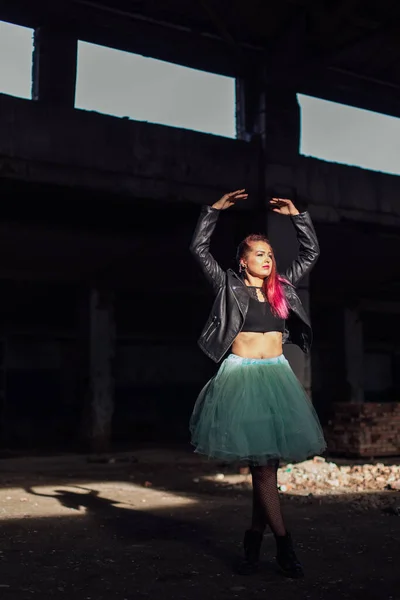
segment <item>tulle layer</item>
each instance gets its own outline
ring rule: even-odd
[[[198,453],[229,462],[242,461],[258,465],[265,464],[272,459],[280,459],[292,462],[297,462],[324,451],[326,446],[322,430],[316,413],[309,398],[283,355],[272,359],[247,359],[231,354],[225,359],[216,375],[208,382],[201,392],[196,402],[190,421],[190,428],[193,444]]]

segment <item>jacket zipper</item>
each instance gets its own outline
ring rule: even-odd
[[[217,317],[214,315],[210,324],[204,333],[204,341],[207,342],[216,329],[218,325],[217,321]]]

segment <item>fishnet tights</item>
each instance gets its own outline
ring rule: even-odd
[[[264,466],[251,466],[250,469],[252,475],[253,489],[253,498],[252,529],[258,531],[263,532],[268,524],[275,536],[284,536],[286,532],[282,515],[277,484],[277,474],[279,461],[274,461]]]

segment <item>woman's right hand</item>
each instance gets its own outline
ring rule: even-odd
[[[248,195],[245,191],[245,189],[240,189],[242,190],[237,190],[233,192],[226,194],[215,203],[211,207],[220,210],[224,210],[229,208],[235,204],[237,200],[243,199],[247,199]]]

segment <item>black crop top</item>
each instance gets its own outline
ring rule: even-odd
[[[262,288],[259,288],[248,286],[249,295],[250,295],[248,311],[245,320],[243,327],[241,331],[246,332],[260,332],[264,333],[269,332],[284,332],[284,327],[285,323],[283,318],[276,317],[272,314],[270,304],[266,301],[261,301],[258,297],[258,292],[265,298]]]

